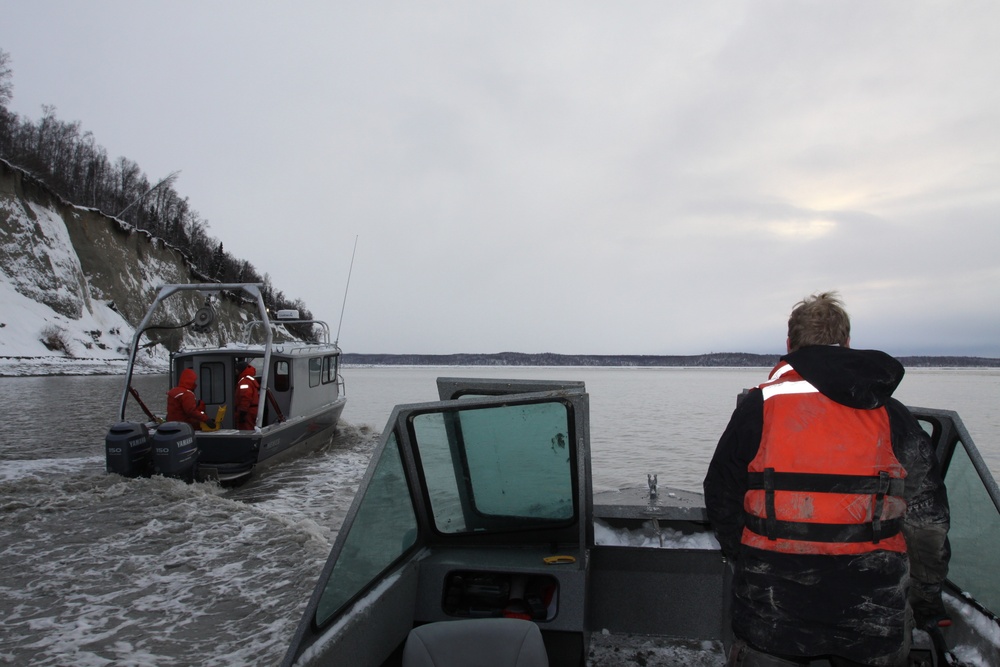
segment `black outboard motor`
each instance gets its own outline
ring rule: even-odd
[[[153,470],[152,449],[147,427],[144,423],[128,422],[119,422],[110,428],[106,437],[106,469],[108,473],[115,473],[128,477],[150,476]]]
[[[180,479],[190,482],[194,479],[198,453],[193,430],[189,424],[181,422],[167,422],[158,426],[151,438],[153,450],[153,467],[155,473],[168,477]]]

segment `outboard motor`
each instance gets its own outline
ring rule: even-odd
[[[167,422],[158,426],[151,438],[153,451],[153,468],[155,473],[168,477],[180,479],[189,482],[193,481],[198,454],[198,449],[195,441],[193,429],[189,424],[181,422]]]
[[[120,422],[113,425],[109,430],[106,436],[106,469],[108,473],[116,473],[126,477],[150,476],[153,470],[152,451],[148,430],[145,424],[133,422]]]

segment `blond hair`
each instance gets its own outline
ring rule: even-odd
[[[831,291],[811,295],[795,305],[788,320],[788,348],[790,352],[809,345],[833,345],[848,346],[850,335],[850,320],[836,291]]]

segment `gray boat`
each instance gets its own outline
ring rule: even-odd
[[[284,666],[409,667],[419,665],[594,667],[629,665],[723,665],[732,636],[727,618],[731,570],[713,538],[701,494],[659,487],[651,474],[634,489],[593,494],[591,477],[589,399],[583,383],[439,378],[439,401],[395,407],[283,661]],[[950,493],[952,562],[944,600],[954,624],[931,632],[915,630],[910,665],[1000,666],[1000,579],[994,574],[1000,543],[1000,492],[958,415],[948,410],[909,408],[933,439]],[[636,536],[635,540],[601,540],[607,534]]]
[[[336,342],[331,342],[329,328],[323,321],[298,319],[296,311],[279,311],[275,320],[270,319],[259,284],[184,284],[163,286],[134,334],[118,418],[106,436],[107,471],[129,476],[158,474],[192,480],[216,479],[230,486],[248,481],[255,469],[326,444],[334,435],[346,401],[340,367],[341,350]],[[197,430],[182,422],[165,422],[151,410],[132,385],[133,374],[142,336],[152,329],[192,329],[201,336],[190,337],[203,344],[185,344],[171,356],[168,388],[175,386],[183,370],[192,369],[198,377],[196,395],[204,404],[206,414],[216,422],[212,427],[205,423]],[[249,363],[259,372],[259,407],[253,428],[237,428],[235,389],[242,369]],[[211,304],[222,305],[219,295],[225,293],[230,303],[256,310],[256,318],[249,317],[242,327],[242,341],[213,344],[226,336],[211,333],[216,312]],[[146,421],[126,421],[130,399],[143,409]],[[286,334],[290,328],[311,332],[314,342]],[[152,324],[155,317],[184,322],[179,325]],[[198,306],[191,317],[183,309]],[[248,317],[241,308],[237,316]]]

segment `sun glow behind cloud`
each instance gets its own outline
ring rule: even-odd
[[[783,239],[795,241],[813,241],[829,235],[836,229],[837,223],[829,218],[811,218],[805,219],[780,220],[768,222],[766,228],[768,232]]]

